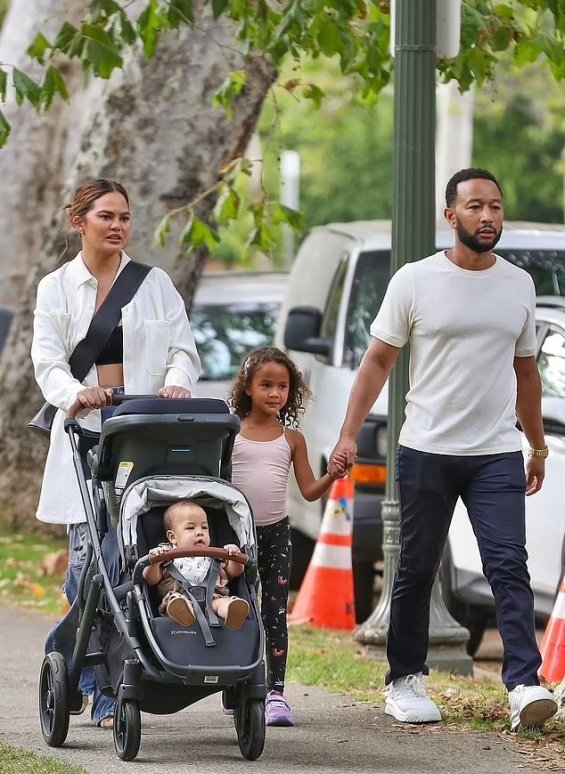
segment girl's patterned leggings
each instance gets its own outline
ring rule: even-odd
[[[265,631],[266,645],[267,691],[275,690],[282,693],[284,689],[288,646],[287,609],[291,559],[291,537],[289,519],[287,517],[273,525],[257,526],[258,556],[258,569],[261,582],[261,613]]]

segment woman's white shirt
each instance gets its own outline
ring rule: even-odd
[[[81,388],[98,385],[97,368],[93,366],[82,383],[72,376],[68,361],[77,344],[84,339],[94,313],[98,281],[89,272],[79,253],[74,259],[42,279],[38,285],[31,353],[37,382],[46,400],[61,409],[55,416],[37,513],[38,520],[55,523],[76,523],[86,520],[73,465],[69,440],[63,430],[65,412],[72,405]],[[176,385],[193,390],[200,374],[200,361],[188,319],[184,302],[168,275],[158,267],[153,267],[131,300],[122,310],[124,387],[126,394],[156,394],[164,385]],[[100,431],[100,411],[91,411],[80,423],[88,429]],[[131,259],[123,252],[118,274]]]

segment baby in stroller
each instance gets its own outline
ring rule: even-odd
[[[79,677],[84,666],[94,666],[102,693],[116,699],[113,728],[115,752],[123,760],[134,760],[141,743],[141,713],[172,714],[220,691],[224,707],[231,708],[240,751],[248,761],[260,757],[265,743],[265,667],[263,657],[265,644],[258,599],[257,549],[253,515],[245,497],[229,480],[231,452],[240,423],[224,401],[209,399],[162,399],[140,396],[117,396],[111,414],[103,420],[100,440],[85,458],[92,475],[89,488],[78,443],[83,431],[70,410],[65,423],[91,540],[79,588],[80,621],[72,655],[50,652],[44,658],[40,675],[39,705],[41,727],[45,741],[54,748],[63,745],[69,730],[69,713],[80,706]],[[165,572],[180,583],[191,606],[183,600],[184,615],[191,611],[196,619],[190,627],[159,611],[158,585]],[[210,535],[189,549],[180,545],[183,524],[174,515],[177,508],[186,516],[187,501],[192,515],[205,513]],[[174,560],[212,559],[201,584],[187,584],[182,574],[175,578]],[[217,586],[230,588],[228,595],[214,599]],[[173,521],[166,526],[162,516],[172,506]],[[228,567],[224,583],[218,581],[223,565]]]
[[[154,563],[143,569],[143,578],[149,586],[156,586],[160,601],[159,613],[170,617],[183,626],[191,626],[197,620],[190,590],[191,586],[203,586],[213,571],[211,558],[203,556],[190,556],[167,562]],[[196,502],[189,500],[181,500],[168,507],[164,513],[163,520],[168,542],[162,543],[148,552],[150,557],[158,556],[174,548],[197,548],[211,546],[207,512]],[[211,604],[214,613],[225,621],[225,625],[231,629],[239,629],[249,614],[249,602],[236,596],[229,596],[228,581],[242,575],[244,566],[236,561],[227,561],[217,574],[217,578],[210,579],[214,586]],[[236,544],[227,544],[222,548],[232,555],[240,552]]]

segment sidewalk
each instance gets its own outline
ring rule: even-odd
[[[0,651],[2,658],[0,681],[0,741],[82,766],[90,774],[122,774],[129,765],[144,774],[166,770],[178,774],[214,774],[228,766],[230,771],[253,771],[262,774],[335,774],[345,772],[360,774],[452,774],[471,771],[475,774],[511,774],[526,771],[530,774],[541,774],[552,769],[529,767],[530,758],[509,738],[495,734],[455,731],[440,725],[421,727],[399,725],[384,714],[382,705],[355,701],[315,688],[290,683],[288,693],[298,724],[293,728],[268,728],[264,754],[254,763],[243,760],[238,747],[232,719],[221,713],[217,696],[210,697],[176,714],[164,716],[142,714],[142,738],[140,752],[133,765],[124,763],[116,756],[111,732],[92,727],[86,714],[72,718],[65,746],[58,749],[50,748],[43,742],[38,717],[38,676],[43,655],[43,643],[52,619],[0,605]]]

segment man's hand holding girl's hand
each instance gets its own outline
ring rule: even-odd
[[[347,465],[347,455],[343,452],[334,450],[331,456],[327,467],[327,471],[330,476],[335,479],[343,478],[347,473],[348,466]]]

